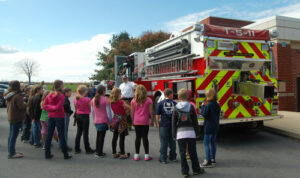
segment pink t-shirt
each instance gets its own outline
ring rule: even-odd
[[[112,103],[111,102],[111,107],[114,113],[114,114],[119,115],[126,115],[126,111],[124,107],[124,102],[123,100],[119,100],[119,101]]]
[[[103,96],[100,96],[100,101],[98,106],[96,106],[95,102],[95,98],[92,99],[91,104],[92,109],[93,107],[94,115],[94,124],[100,124],[105,123],[109,124],[109,119],[107,115],[106,106],[109,106],[109,103],[107,98]]]
[[[74,103],[76,110],[76,114],[90,114],[90,109],[89,105],[90,99],[87,97],[81,97],[78,101],[75,97],[74,99]]]
[[[132,107],[133,105],[134,113],[134,117],[133,124],[136,125],[149,125],[149,119],[150,113],[149,106],[152,105],[152,100],[148,97],[144,104],[142,106],[138,106],[138,104],[133,99],[131,102]]]

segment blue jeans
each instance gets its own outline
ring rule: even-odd
[[[66,114],[65,115],[65,120],[64,135],[66,143],[67,147],[68,145],[68,131],[70,119],[70,115]],[[61,148],[61,143],[59,138],[59,145]]]
[[[38,121],[33,121],[32,124],[32,129],[31,133],[30,142],[35,145],[41,145],[41,123],[38,119]]]
[[[15,155],[16,154],[15,147],[17,137],[19,133],[19,130],[22,126],[23,122],[20,122],[16,123],[10,123],[10,130],[8,140],[8,151],[9,155],[8,156],[10,157]]]
[[[215,159],[216,153],[216,134],[205,134],[204,137],[204,141],[203,141],[206,154],[206,160],[210,160]]]
[[[67,148],[64,135],[64,129],[65,125],[64,118],[49,118],[48,121],[48,132],[46,137],[45,152],[45,157],[48,158],[49,158],[51,154],[51,149],[50,151],[51,145],[51,144],[55,128],[55,127],[57,128],[59,140],[61,141],[61,148],[64,155],[64,158],[67,158],[68,156]]]
[[[172,137],[172,128],[164,127],[160,127],[159,131],[160,137],[160,144],[161,142],[160,149],[160,160],[165,162],[166,160],[167,162],[167,157],[168,145],[170,149],[169,155],[170,157],[170,160],[175,160],[177,155],[176,152],[176,143],[174,139]]]

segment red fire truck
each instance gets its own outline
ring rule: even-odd
[[[172,88],[175,94],[175,99],[177,99],[176,93],[180,88],[185,88],[191,91],[192,95],[192,99],[196,104],[198,113],[200,113],[202,103],[205,99],[205,91],[211,88],[215,88],[218,93],[218,101],[221,107],[221,115],[220,124],[239,123],[249,123],[253,126],[258,127],[263,125],[263,121],[280,118],[278,114],[277,79],[276,81],[277,72],[275,60],[272,54],[271,46],[273,45],[270,39],[278,36],[277,31],[242,29],[244,28],[233,28],[202,24],[197,24],[187,29],[177,36],[172,35],[169,39],[148,49],[144,52],[137,52],[127,56],[115,56],[115,77],[117,87],[121,82],[121,75],[126,74],[130,80],[143,85],[147,88],[149,97],[153,99],[155,105],[159,99],[163,97],[163,92],[165,88]],[[199,123],[203,125],[203,117],[199,114]]]

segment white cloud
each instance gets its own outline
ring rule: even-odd
[[[38,81],[44,80],[47,81],[52,81],[56,79],[61,79],[65,81],[73,82],[80,81],[88,81],[88,77],[90,77],[96,67],[96,58],[97,52],[102,50],[104,46],[109,47],[109,41],[112,35],[110,34],[98,34],[89,40],[59,45],[53,46],[42,51],[36,52],[19,52],[12,54],[0,54],[0,59],[1,63],[0,68],[0,80],[10,80],[15,79],[19,80],[26,81],[26,76],[17,73],[17,69],[15,66],[18,61],[25,58],[29,58],[34,60],[38,62],[40,66],[39,72],[37,76],[32,79]]]
[[[0,54],[3,53],[14,53],[18,52],[18,49],[5,45],[0,45]]]
[[[198,21],[199,21],[205,17],[209,16],[210,15],[214,12],[219,11],[219,10],[220,9],[217,8],[208,10],[202,12],[189,14],[185,16],[177,18],[177,19],[167,22],[165,25],[167,29],[166,30],[170,32],[174,32],[183,30],[185,28],[189,27],[189,26],[194,24]]]
[[[243,20],[257,20],[265,18],[276,15],[288,16],[289,17],[300,18],[300,5],[299,1],[278,0],[272,4],[264,4],[264,7],[271,7],[266,9],[262,11],[257,11],[253,4],[246,10],[240,10],[237,6],[235,7],[234,5],[211,9],[197,13],[193,13],[176,19],[165,23],[165,27],[164,27],[167,31],[172,32],[180,31],[192,25],[210,15],[215,16],[231,18],[235,18]],[[282,6],[278,8],[272,8],[273,4],[282,4]]]

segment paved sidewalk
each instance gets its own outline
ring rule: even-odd
[[[283,117],[283,118],[264,122],[265,130],[289,137],[300,140],[300,112],[299,112],[280,111],[279,110],[279,114],[284,116]]]

